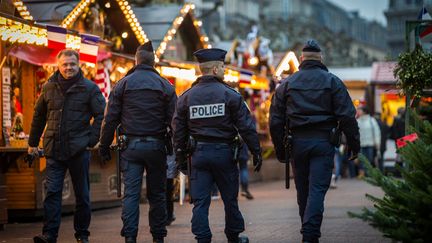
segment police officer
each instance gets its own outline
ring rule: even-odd
[[[121,233],[127,243],[135,243],[138,231],[139,215],[139,203],[144,169],[146,172],[146,183],[147,195],[150,206],[149,213],[149,219],[150,231],[153,237],[153,242],[163,242],[166,235],[166,198],[165,194],[166,186],[166,165],[167,152],[164,139],[170,125],[174,111],[177,98],[173,86],[154,69],[154,54],[151,42],[149,41],[137,48],[135,56],[136,66],[129,71],[126,76],[117,83],[110,95],[102,127],[100,141],[100,154],[105,161],[110,159],[109,147],[113,139],[114,132],[117,126],[121,123],[121,134],[126,135],[128,142],[127,148],[121,152],[121,167],[123,174],[125,189],[122,203],[123,207],[122,214],[123,227]]]
[[[43,145],[46,161],[46,181],[45,185],[46,193],[44,201],[44,223],[42,235],[34,237],[34,243],[56,243],[61,220],[62,192],[66,171],[69,170],[73,185],[76,202],[74,220],[75,237],[79,243],[87,243],[90,232],[88,230],[91,218],[91,211],[89,186],[89,171],[90,153],[86,148],[93,147],[97,144],[105,105],[105,100],[96,84],[84,77],[79,66],[79,53],[70,49],[60,51],[57,57],[58,69],[43,86],[41,94],[37,100],[34,110],[34,114],[30,132],[28,153],[37,156],[40,137],[44,133]],[[90,118],[94,118],[92,124]]]
[[[211,200],[212,183],[216,183],[220,191],[225,208],[226,220],[225,233],[229,242],[247,242],[247,237],[239,237],[239,233],[244,232],[244,220],[238,207],[239,173],[237,165],[233,159],[233,141],[239,132],[253,154],[253,162],[256,172],[260,170],[262,163],[261,150],[254,122],[247,107],[244,102],[242,96],[223,82],[225,51],[213,48],[197,50],[194,54],[199,63],[202,76],[197,79],[194,86],[179,97],[173,121],[174,137],[174,143],[176,150],[176,160],[180,168],[184,168],[186,163],[186,149],[189,135],[197,142],[191,158],[190,193],[194,206],[192,220],[192,231],[199,243],[211,242],[212,235],[209,227],[208,212]]]
[[[335,142],[336,128],[340,129],[346,136],[348,145],[353,154],[352,159],[357,155],[360,149],[359,136],[359,129],[355,117],[356,112],[346,88],[339,78],[330,73],[322,61],[321,49],[315,40],[308,40],[302,50],[300,70],[281,82],[273,97],[270,112],[270,130],[277,156],[281,162],[285,162],[285,157],[283,140],[288,128],[293,138],[291,146],[291,157],[300,215],[302,224],[301,231],[304,242],[316,243],[321,235],[320,228],[322,222],[324,207],[324,198],[330,184],[332,174]]]

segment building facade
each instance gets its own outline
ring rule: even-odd
[[[416,20],[422,8],[423,2],[422,0],[390,0],[389,4],[389,8],[385,11],[385,15],[387,19],[387,35],[388,45],[390,50],[390,54],[393,59],[397,58],[398,55],[405,50],[405,22],[408,20]]]

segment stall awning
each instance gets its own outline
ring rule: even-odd
[[[8,54],[37,66],[48,65],[56,65],[56,56],[59,52],[58,50],[54,50],[44,46],[28,45],[18,45],[11,48]],[[111,53],[106,51],[99,48],[98,53],[97,60],[100,61],[111,57]]]

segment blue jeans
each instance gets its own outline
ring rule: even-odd
[[[91,209],[89,191],[89,170],[90,152],[84,151],[66,161],[61,161],[47,158],[46,177],[46,181],[45,185],[46,191],[46,195],[44,201],[44,211],[45,215],[44,219],[43,234],[48,235],[55,239],[57,238],[61,220],[62,196],[63,184],[66,172],[68,169],[71,177],[76,201],[74,217],[74,221],[75,237],[87,238],[90,233],[88,230],[91,218]]]
[[[166,176],[167,170],[165,146],[162,141],[143,142],[138,140],[130,141],[126,150],[121,153],[122,167],[125,190],[122,202],[123,209],[122,214],[123,227],[120,234],[125,237],[136,237],[138,233],[139,215],[139,203],[141,191],[144,170],[146,170],[146,192],[150,207],[148,216],[149,220],[150,230],[153,238],[163,238],[167,235],[166,224],[167,217],[166,204]]]
[[[303,240],[313,242],[321,236],[320,229],[323,217],[324,207],[324,199],[330,184],[334,162],[334,155],[335,151],[334,146],[329,143],[327,139],[308,139],[294,138],[292,151],[293,153],[293,167],[294,177],[297,193],[297,200],[299,207],[299,214],[301,218],[302,225],[301,232],[303,235]]]
[[[225,211],[225,233],[228,239],[235,240],[239,233],[244,231],[244,220],[238,206],[239,174],[237,165],[233,160],[233,155],[232,148],[228,144],[210,143],[198,143],[197,147],[192,157],[191,186],[191,195],[194,206],[192,220],[192,231],[195,235],[198,241],[206,242],[210,240],[212,236],[209,225],[208,216],[211,199],[210,197],[213,184],[215,183],[219,189],[224,205]]]
[[[373,146],[370,146],[366,147],[361,147],[360,153],[364,155],[373,166],[374,164],[374,148]],[[359,165],[359,169],[364,170],[366,175],[368,174],[364,165],[364,162],[362,161],[360,161]]]
[[[248,189],[248,179],[249,177],[247,164],[247,160],[241,160],[239,161],[240,177],[240,182],[242,190],[243,191],[247,191]]]

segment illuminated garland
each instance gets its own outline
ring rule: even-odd
[[[123,13],[135,35],[139,43],[143,44],[148,41],[147,36],[143,30],[130,5],[127,0],[116,0],[116,1]],[[96,0],[82,0],[71,12],[62,22],[61,26],[65,28],[70,28],[77,19],[88,6]]]
[[[208,42],[209,38],[203,34],[201,30],[202,22],[194,18],[193,11],[195,9],[195,5],[190,3],[187,3],[181,8],[180,13],[175,19],[167,32],[164,37],[163,40],[156,51],[156,61],[158,61],[165,51],[167,47],[168,42],[172,40],[177,32],[180,26],[186,17],[187,14],[189,13],[195,27],[198,33],[198,36],[200,36],[200,40],[204,48],[211,48],[211,46]]]
[[[21,0],[13,0],[13,3],[22,18],[28,20],[33,20],[33,18],[30,14],[30,13],[27,8]]]
[[[29,44],[44,46],[48,45],[47,33],[47,29],[42,27],[35,26],[25,23],[0,16],[0,37],[1,41],[12,43]],[[66,34],[66,48],[80,49],[81,39],[79,35]]]

